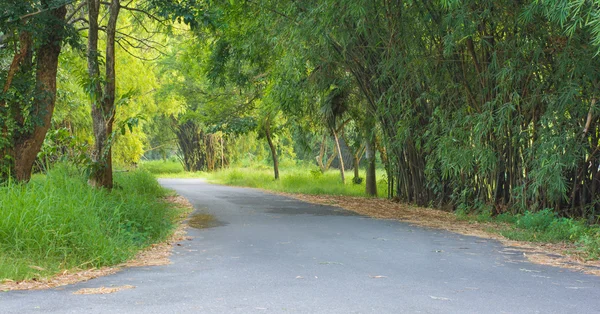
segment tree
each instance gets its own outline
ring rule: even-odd
[[[116,110],[115,105],[116,84],[115,61],[115,39],[118,17],[121,6],[119,0],[112,0],[108,6],[108,22],[106,26],[106,45],[104,78],[100,73],[100,54],[98,48],[100,24],[99,17],[101,4],[101,0],[87,0],[88,8],[88,21],[89,25],[87,55],[89,82],[89,91],[91,102],[91,110],[95,142],[91,154],[93,164],[89,180],[92,186],[111,189],[113,185],[112,158],[112,144],[113,124]]]
[[[49,127],[56,99],[56,77],[59,57],[63,41],[67,35],[65,21],[67,11],[66,4],[56,6],[52,1],[43,0],[32,2],[18,2],[10,1],[0,11],[9,14],[8,22],[4,19],[0,26],[7,31],[1,40],[13,42],[18,49],[14,51],[12,61],[2,80],[3,86],[0,101],[2,124],[2,139],[0,146],[2,157],[0,164],[0,178],[11,176],[20,181],[28,181],[37,155],[40,150]],[[33,11],[36,6],[40,8],[38,12],[26,14]]]

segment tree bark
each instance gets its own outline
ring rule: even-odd
[[[366,178],[366,182],[365,186],[367,195],[377,197],[376,170],[376,162],[374,145],[374,141],[372,136],[367,136],[366,145],[366,157],[367,161]]]
[[[47,25],[48,35],[45,42],[40,45],[36,53],[36,84],[35,93],[37,96],[37,100],[34,104],[33,115],[41,118],[41,123],[35,125],[33,130],[16,138],[14,149],[15,158],[14,167],[14,176],[19,181],[29,181],[33,165],[41,148],[48,130],[50,126],[55,104],[56,96],[56,80],[58,65],[58,61],[61,50],[62,42],[64,36],[63,29],[63,24],[67,11],[66,7],[64,6],[49,11],[51,18]],[[44,6],[48,5],[47,1],[41,1]]]
[[[268,117],[265,122],[265,134],[270,148],[273,161],[274,176],[275,180],[279,180],[279,169],[278,158],[276,148],[273,142],[270,127],[270,122],[271,118],[269,117]]]
[[[339,143],[339,139],[336,131],[335,128],[332,128],[332,132],[335,140],[338,157],[340,165],[340,170],[341,180],[344,185],[346,183],[345,176],[345,172],[343,158],[341,151],[340,145]]]
[[[327,134],[326,131],[323,135],[323,138],[321,143],[319,155],[316,157],[317,163],[321,171],[321,173],[325,173],[330,168],[332,163],[336,156],[335,157],[335,152],[330,156],[328,158],[327,153]],[[324,159],[327,158],[327,160]]]
[[[109,19],[106,28],[105,84],[103,91],[99,73],[98,34],[99,27],[98,20],[100,4],[100,0],[88,0],[89,14],[88,49],[88,70],[93,91],[92,100],[92,110],[93,130],[95,141],[91,155],[93,164],[89,180],[89,184],[95,187],[101,187],[109,189],[113,188],[112,159],[112,137],[115,114],[116,75],[115,70],[115,38],[118,15],[120,10],[120,0],[112,0],[109,6]]]

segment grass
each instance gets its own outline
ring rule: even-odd
[[[552,243],[564,242],[577,244],[582,255],[590,259],[596,259],[600,258],[600,225],[589,225],[585,221],[569,218],[559,217],[550,209],[540,210],[542,211],[533,212],[527,211],[522,214],[518,214],[504,213],[494,217],[490,213],[486,211],[475,214],[467,214],[462,211],[457,211],[457,218],[472,221],[497,223],[497,227],[493,231],[500,234],[509,239],[520,241]]]
[[[29,184],[8,183],[0,187],[0,279],[21,280],[39,278],[55,274],[65,269],[101,267],[121,263],[132,257],[141,249],[152,243],[166,238],[172,232],[178,212],[165,202],[158,200],[169,193],[158,185],[151,173],[140,171],[125,173],[117,173],[115,178],[116,186],[112,191],[100,190],[89,187],[83,174],[79,171],[66,166],[58,166],[44,176],[35,176]]]
[[[160,160],[144,161],[139,165],[139,169],[157,175],[167,176],[170,175],[180,175],[186,173],[181,163],[175,159],[170,159],[168,160]]]
[[[212,182],[229,185],[238,186],[243,186],[281,192],[306,194],[313,195],[320,195],[324,194],[331,195],[360,196],[365,197],[365,183],[357,184],[352,183],[352,172],[346,172],[346,185],[341,182],[340,175],[338,170],[331,170],[321,174],[320,170],[301,167],[289,167],[280,169],[280,180],[274,180],[272,168],[262,165],[252,167],[225,169],[217,172],[204,174],[205,178]],[[380,181],[378,187],[380,194],[388,188],[384,181]]]
[[[280,180],[274,180],[273,170],[270,165],[260,164],[244,167],[233,167],[210,173],[204,172],[186,173],[179,162],[171,160],[169,161],[144,161],[139,167],[152,173],[158,177],[181,178],[204,178],[214,183],[227,185],[251,187],[280,192],[309,194],[314,195],[340,195],[365,197],[365,183],[357,184],[352,183],[353,171],[346,171],[346,184],[341,183],[339,170],[330,170],[325,173],[321,173],[316,166],[308,165],[285,165],[280,168]],[[387,184],[384,178],[384,171],[378,169],[378,190],[380,195],[384,195],[387,190]],[[361,177],[365,178],[365,173],[361,170]]]

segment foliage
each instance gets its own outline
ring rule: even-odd
[[[178,212],[159,199],[167,194],[149,173],[143,172],[121,173],[116,176],[116,188],[112,191],[98,190],[88,186],[84,174],[74,168],[60,165],[56,167],[45,176],[37,176],[27,185],[10,182],[0,188],[0,277],[15,280],[31,279],[53,274],[64,269],[98,267],[117,264],[133,256],[137,251],[151,243],[165,238],[172,229]]]
[[[474,208],[486,203],[494,216],[508,209],[517,213],[551,207],[561,215],[584,217],[593,222],[598,212],[598,185],[600,118],[596,93],[599,78],[596,39],[597,7],[583,1],[566,5],[566,1],[484,2],[473,1],[407,2],[334,0],[293,2],[263,0],[259,1],[212,4],[225,12],[222,16],[234,26],[223,36],[228,43],[226,51],[240,44],[227,39],[234,34],[246,47],[255,48],[262,42],[271,44],[273,59],[263,59],[272,63],[265,98],[279,100],[285,115],[319,116],[310,104],[333,99],[334,93],[319,93],[336,70],[349,76],[347,85],[329,82],[330,92],[346,85],[364,113],[375,115],[383,136],[381,144],[385,148],[391,196],[415,204]],[[226,60],[233,65],[247,55],[228,53]]]

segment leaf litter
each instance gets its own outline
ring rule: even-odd
[[[74,292],[72,294],[79,295],[103,294],[109,294],[124,290],[133,289],[135,288],[135,286],[129,285],[123,285],[125,286],[109,287],[87,288],[80,289]]]

